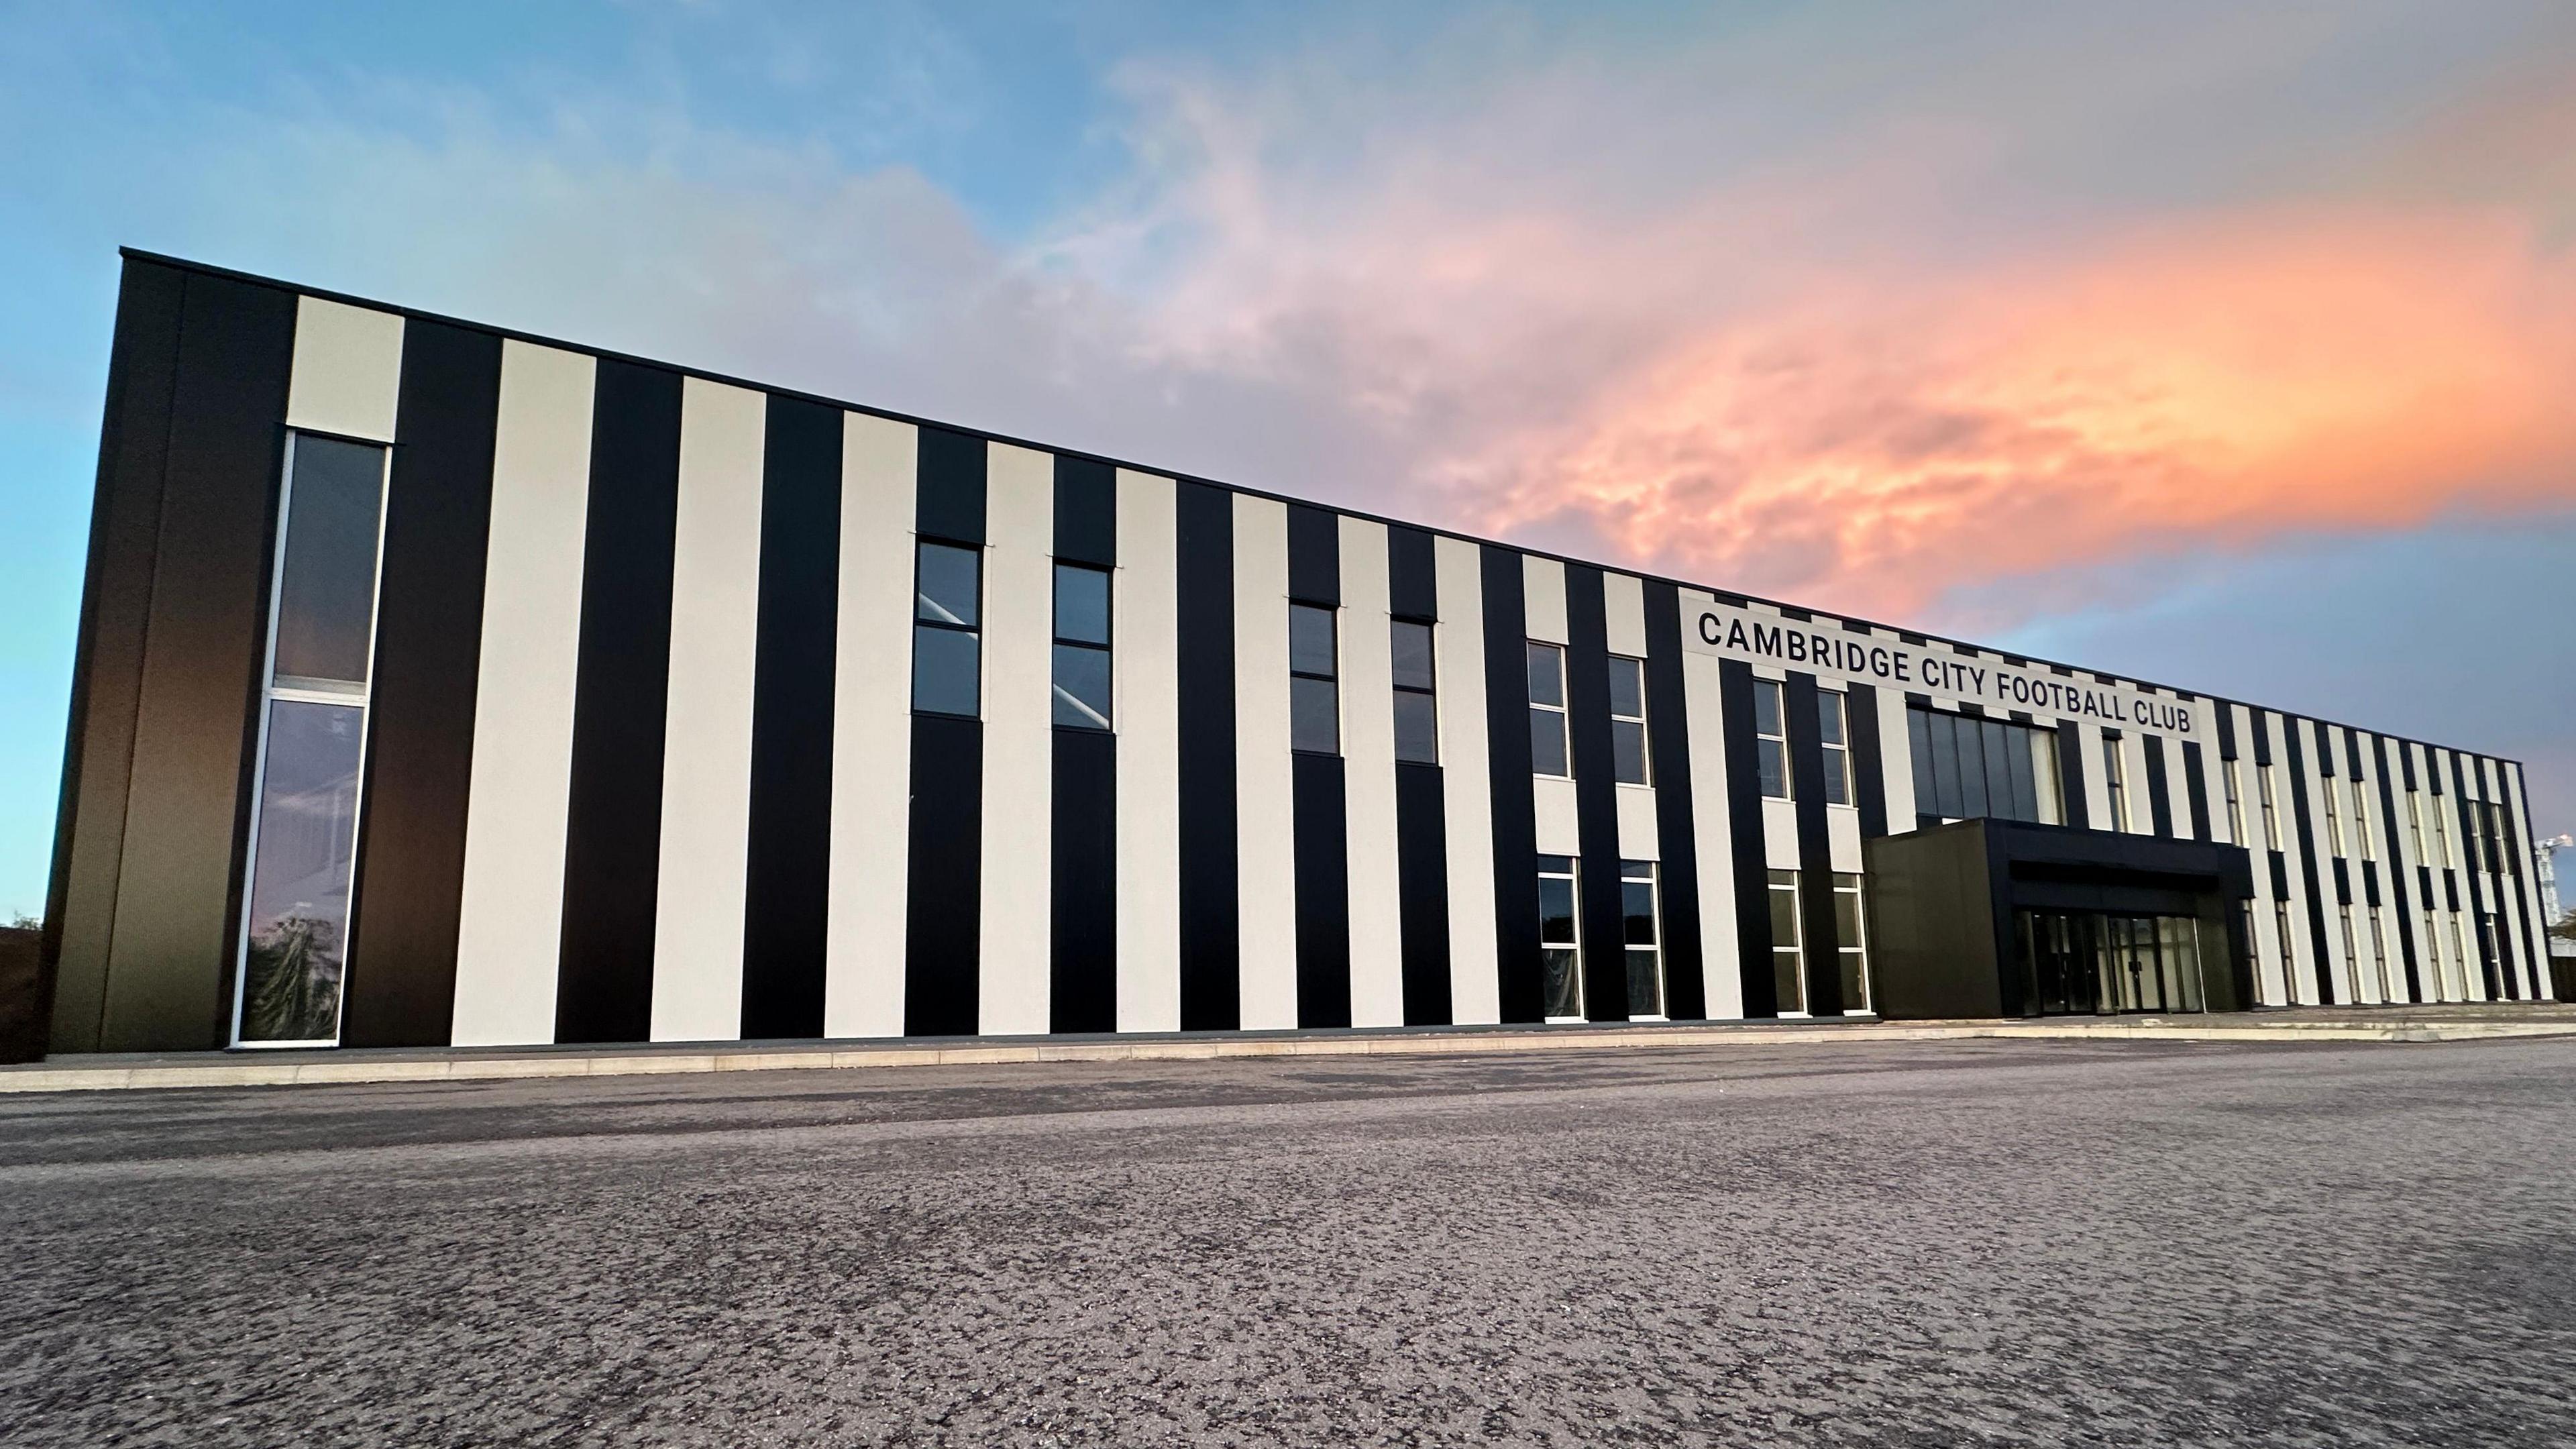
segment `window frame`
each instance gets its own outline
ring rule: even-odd
[[[1610,709],[1614,784],[1649,787],[1654,784],[1647,696],[1649,685],[1644,658],[1612,654],[1607,657],[1606,668],[1610,675]],[[1616,675],[1623,664],[1635,671],[1638,711],[1634,716],[1618,713]],[[1637,778],[1632,780],[1621,773],[1618,744],[1622,726],[1632,726],[1637,744]]]
[[[1775,995],[1775,1016],[1804,1018],[1810,1015],[1804,972],[1804,922],[1799,893],[1799,870],[1768,868],[1766,872],[1766,907],[1771,909],[1776,924],[1778,915],[1776,895],[1787,895],[1792,940],[1784,945],[1774,930],[1771,950]],[[1777,988],[1784,980],[1794,987],[1794,1005],[1781,998]]]
[[[2260,809],[2264,827],[2266,848],[2276,852],[2283,849],[2278,815],[2277,794],[2276,763],[2259,763],[2256,768]]]
[[[1391,712],[1399,707],[1404,696],[1417,696],[1427,701],[1430,713],[1430,752],[1427,758],[1408,756],[1401,727],[1394,731],[1395,758],[1398,763],[1437,765],[1442,763],[1437,651],[1438,637],[1436,621],[1391,617],[1389,621],[1391,691],[1398,697],[1390,704]],[[1430,682],[1426,684],[1408,684],[1396,675],[1392,662],[1396,655],[1394,644],[1400,630],[1419,629],[1423,633],[1425,666]]]
[[[1628,984],[1628,1020],[1667,1022],[1670,1009],[1664,940],[1663,899],[1659,867],[1657,861],[1620,859],[1619,878],[1622,887],[1621,920],[1622,981]],[[1627,939],[1626,886],[1642,882],[1649,890],[1649,915],[1654,941],[1642,947]],[[1631,959],[1641,952],[1652,956],[1656,1011],[1649,1012],[1636,1011]]]
[[[1819,743],[1824,759],[1824,786],[1825,802],[1829,808],[1857,809],[1857,791],[1851,756],[1848,701],[1844,690],[1819,687],[1817,692],[1819,699]],[[1829,718],[1833,728],[1826,728]]]
[[[1551,941],[1545,935],[1547,916],[1543,910],[1540,914],[1538,943],[1541,954],[1542,1020],[1555,1025],[1588,1021],[1588,987],[1582,939],[1583,904],[1580,857],[1540,854],[1533,886],[1541,889],[1548,880],[1566,881],[1571,905],[1567,918],[1574,936],[1569,941]],[[1571,952],[1575,1015],[1546,1015],[1545,953],[1559,950]],[[1562,871],[1551,867],[1552,861],[1564,861]]]
[[[2115,733],[2106,733],[2101,736],[2107,804],[2112,829],[2124,833],[2134,833],[2134,823],[2128,796],[2125,768],[2124,737]]]
[[[912,649],[908,698],[912,713],[942,718],[981,719],[984,700],[983,684],[988,652],[983,649],[982,628],[986,582],[983,547],[934,535],[916,533]],[[963,634],[973,641],[975,654],[975,699],[972,711],[962,713],[945,709],[926,708],[921,704],[920,640],[923,630]],[[922,616],[924,550],[935,547],[969,554],[974,560],[976,600],[973,623],[958,623]],[[1050,599],[1051,631],[1053,605],[1052,594]],[[1050,654],[1050,677],[1052,681],[1052,658]]]
[[[2356,858],[2367,861],[2376,859],[2374,833],[2372,828],[2365,782],[2357,770],[2350,782],[2350,794],[2353,852]]]
[[[1077,710],[1089,707],[1062,687],[1060,664],[1063,650],[1072,649],[1098,654],[1106,664],[1107,698],[1098,724],[1071,722],[1055,718],[1051,707],[1051,727],[1093,733],[1116,733],[1116,674],[1114,647],[1116,628],[1115,570],[1108,567],[1056,558],[1051,576],[1051,704],[1059,706],[1069,699]],[[1103,602],[1103,632],[1107,642],[1097,642],[1065,635],[1062,617],[1062,577],[1069,572],[1100,576]]]
[[[1837,934],[1836,946],[1840,978],[1845,991],[1843,1015],[1874,1015],[1874,992],[1868,969],[1869,928],[1866,903],[1865,882],[1862,873],[1837,871],[1832,874],[1832,888],[1838,902],[1843,895],[1851,896],[1856,943],[1844,945]],[[1860,1006],[1853,1006],[1851,989],[1857,983]],[[1837,911],[1837,925],[1839,929],[1840,915]]]
[[[1756,785],[1763,799],[1795,800],[1794,774],[1788,748],[1786,725],[1785,690],[1782,682],[1757,676],[1753,680],[1753,729],[1756,748]],[[1780,789],[1776,794],[1770,790],[1762,768],[1766,744],[1776,751]],[[1771,701],[1776,732],[1765,733],[1761,725],[1762,701],[1767,698]]]
[[[1340,607],[1292,599],[1288,603],[1290,719],[1290,747],[1293,754],[1338,758],[1342,755],[1341,702],[1338,676]],[[1330,690],[1333,740],[1329,749],[1299,743],[1296,735],[1298,719],[1295,697],[1299,680],[1323,684]],[[1321,673],[1298,667],[1295,644],[1297,619],[1301,610],[1322,617],[1328,632],[1330,671]]]
[[[2320,776],[2321,784],[2322,811],[2326,828],[2328,856],[2341,857],[2347,855],[2344,827],[2338,798],[2342,793],[2340,777],[2330,774]]]
[[[2243,846],[2248,844],[2241,778],[2243,761],[2232,759],[2224,762],[2222,773],[2224,786],[2224,800],[2229,826],[2231,843]]]
[[[1535,748],[1536,728],[1532,727],[1531,772],[1535,777],[1553,779],[1574,779],[1574,762],[1571,754],[1568,710],[1566,646],[1551,641],[1525,638],[1523,677],[1528,710],[1533,718],[1542,713],[1553,714],[1555,736],[1565,767],[1560,773],[1541,769]],[[1557,700],[1552,703],[1538,699],[1529,681],[1529,664],[1534,652],[1546,650],[1553,658]]]

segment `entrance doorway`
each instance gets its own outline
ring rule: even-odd
[[[2200,923],[2195,917],[2022,909],[2015,913],[2017,943],[2029,1014],[2046,1015],[2199,1012],[2205,1009],[2201,974]]]

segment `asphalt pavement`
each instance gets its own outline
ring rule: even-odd
[[[15,1445],[1516,1444],[2576,1444],[2576,1040],[2397,1045],[1955,1042],[1362,1059],[1118,1063],[31,1096],[0,1099],[0,1443]]]

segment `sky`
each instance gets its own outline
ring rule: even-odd
[[[2526,761],[2541,834],[2576,828],[2576,7],[2507,3],[1466,5],[489,3],[402,6],[0,2],[0,555],[0,917],[42,909],[120,247],[124,244],[1680,577]]]

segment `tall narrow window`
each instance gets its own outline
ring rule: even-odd
[[[2293,982],[2297,959],[2294,939],[2291,933],[2289,908],[2287,902],[2275,902],[2276,938],[2284,976],[2285,1002],[2296,1002],[2296,991]]]
[[[2414,859],[2419,863],[2430,863],[2425,848],[2419,792],[2410,788],[2405,795],[2407,810],[2410,842]]]
[[[1431,764],[1439,763],[1433,625],[1397,619],[1391,623],[1391,648],[1395,752],[1398,761]]]
[[[243,1045],[328,1045],[338,1038],[372,662],[386,449],[298,433],[291,437],[279,517],[282,540],[272,586],[269,655],[262,713],[235,1007],[234,1040]]]
[[[1550,1020],[1580,1020],[1584,1016],[1578,920],[1578,885],[1573,857],[1542,855],[1538,857],[1538,887],[1544,1016]]]
[[[1297,752],[1332,754],[1339,752],[1336,609],[1316,605],[1290,604],[1289,609],[1290,640],[1291,746]]]
[[[913,689],[915,711],[969,717],[980,714],[980,549],[922,540],[917,545]]]
[[[1662,1018],[1665,1014],[1662,985],[1656,865],[1650,861],[1622,860],[1621,883],[1628,1015],[1632,1018]]]
[[[1791,799],[1790,775],[1786,749],[1782,687],[1778,681],[1755,679],[1753,683],[1754,724],[1761,793],[1768,798]]]
[[[2373,907],[2368,912],[2374,968],[2383,1000],[2396,1000],[2396,994],[2389,975],[2386,945],[2386,932],[2381,908]]]
[[[2460,920],[2460,913],[2456,910],[2448,912],[2448,932],[2452,959],[2458,964],[2459,978],[2463,984],[2465,995],[2465,984],[2468,978],[2468,962],[2465,952],[2465,939]]]
[[[2352,976],[2358,981],[2361,970],[2351,906],[2347,904],[2339,907],[2340,936],[2343,955]]]
[[[2267,847],[2276,851],[2283,849],[2276,802],[2276,766],[2269,764],[2257,765],[2259,801]]]
[[[1058,562],[1055,569],[1053,685],[1053,724],[1064,727],[1097,730],[1111,730],[1112,672],[1110,645],[1111,574],[1105,569]]]
[[[2430,987],[2436,999],[2451,1000],[2448,968],[2445,963],[2438,930],[2438,921],[2435,913],[2428,907],[2422,914],[2421,937],[2430,960],[2432,981]]]
[[[2243,934],[2250,965],[2259,968],[2261,957],[2255,925],[2252,902],[2248,899],[2238,902]]]
[[[1825,800],[1829,805],[1849,806],[1855,802],[1851,771],[1847,729],[1846,696],[1838,691],[1821,689],[1818,693],[1819,709],[1819,733],[1823,755]],[[2019,763],[2025,775],[2029,767],[2026,759]]]
[[[1846,1014],[1866,1013],[1870,1007],[1861,875],[1837,872],[1833,877],[1833,884],[1842,999]]]
[[[1608,661],[1614,776],[1616,782],[1643,785],[1649,783],[1642,660],[1612,655]]]
[[[2357,774],[2351,783],[2352,795],[2352,824],[2355,855],[2364,860],[2375,859],[2372,827],[2367,794],[2362,780]]]
[[[1768,870],[1768,899],[1771,924],[1772,954],[1777,1012],[1784,1015],[1805,1014],[1797,870]]]
[[[2230,842],[2240,845],[2248,844],[2245,829],[2245,818],[2241,787],[2242,761],[2229,760],[2223,763],[2221,769]]]
[[[2452,846],[2447,821],[2447,813],[2441,798],[2437,796],[2431,812],[2435,838],[2435,852],[2433,863],[2440,868],[2455,868],[2458,862]]]
[[[1563,649],[1553,644],[1531,641],[1526,644],[1527,678],[1529,694],[1532,768],[1535,774],[1558,777],[1570,776]]]
[[[2341,782],[2336,776],[2326,775],[2321,777],[2320,784],[2329,855],[2340,856],[2346,854],[2341,812],[2337,803],[2342,793]]]
[[[2122,742],[2118,736],[2106,736],[2102,738],[2104,768],[2111,829],[2124,832],[2131,830],[2132,822],[2125,785]]]
[[[2487,869],[2481,858],[2478,819],[2479,803],[2464,800],[2462,804],[2464,815],[2461,835],[2461,853],[2466,870],[2477,872]]]

